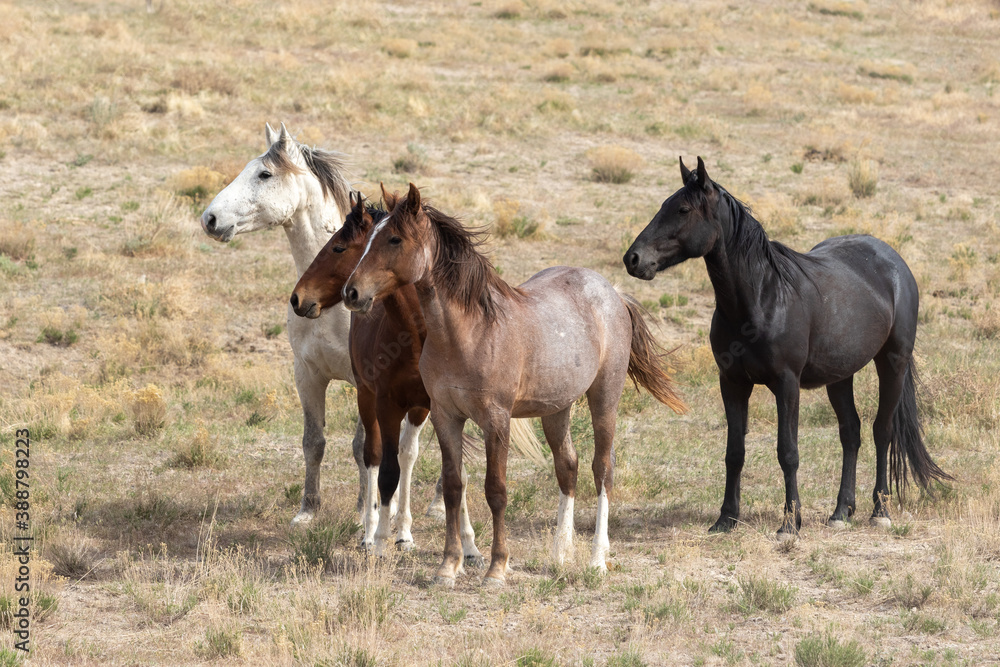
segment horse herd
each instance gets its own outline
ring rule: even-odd
[[[471,446],[463,430],[469,418],[482,430],[486,457],[485,494],[494,521],[491,557],[484,584],[503,585],[509,561],[504,520],[508,447],[541,461],[540,446],[525,418],[540,417],[561,492],[552,555],[558,564],[572,555],[578,460],[569,435],[571,405],[586,394],[594,430],[595,450],[592,468],[598,500],[590,566],[606,572],[609,496],[613,489],[613,444],[618,404],[627,378],[679,413],[685,408],[660,362],[662,356],[637,303],[590,269],[551,266],[515,288],[503,280],[478,248],[480,235],[424,201],[413,183],[404,196],[382,190],[382,207],[366,202],[344,177],[342,155],[299,145],[283,126],[278,133],[267,125],[267,153],[251,161],[202,213],[202,229],[217,240],[229,241],[237,234],[278,226],[286,231],[299,277],[289,301],[288,329],[294,355],[295,379],[304,414],[303,450],[306,468],[302,505],[293,523],[309,522],[320,504],[319,471],[324,452],[325,392],[331,379],[356,385],[359,420],[353,443],[365,547],[384,554],[394,533],[398,548],[412,549],[410,487],[420,431],[429,414],[442,450],[442,473],[429,514],[445,514],[445,552],[435,580],[451,586],[465,565],[483,565],[466,508],[463,450]],[[922,486],[952,478],[933,462],[924,445],[916,408],[913,351],[917,320],[918,288],[905,262],[889,245],[867,235],[829,238],[804,255],[770,240],[747,208],[709,177],[701,157],[694,172],[680,163],[683,187],[669,197],[623,258],[628,274],[644,280],[687,259],[703,257],[715,292],[716,308],[710,333],[728,425],[725,496],[713,531],[729,531],[738,523],[749,397],[755,385],[764,385],[775,395],[778,411],[778,457],[787,490],[779,538],[796,534],[801,525],[797,480],[799,389],[825,386],[839,424],[843,455],[841,486],[830,524],[841,528],[855,511],[855,479],[861,427],[853,396],[853,376],[873,359],[879,378],[879,405],[873,428],[877,459],[871,522],[889,526],[890,477],[901,494],[911,473]]]

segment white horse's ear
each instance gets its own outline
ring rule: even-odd
[[[291,137],[286,128],[283,122],[281,124],[281,129],[279,139],[280,141],[285,142],[290,141]]]
[[[265,123],[265,129],[266,149],[269,149],[279,138],[278,133],[268,124],[270,123]]]

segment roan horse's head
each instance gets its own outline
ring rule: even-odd
[[[361,193],[351,193],[350,198],[352,207],[341,229],[334,234],[319,253],[297,283],[290,298],[290,304],[297,315],[310,318],[318,318],[322,311],[342,301],[342,290],[363,252],[373,225],[385,218],[385,212],[365,204]]]
[[[388,194],[383,187],[382,193],[390,214],[373,228],[364,252],[352,275],[343,288],[344,305],[349,309],[360,312],[367,312],[375,301],[398,289],[402,285],[415,283],[421,279],[431,267],[430,251],[427,244],[431,223],[422,205],[419,190],[410,182],[408,194],[403,198]]]
[[[697,172],[691,172],[680,160],[680,168],[684,186],[663,202],[661,208],[632,244],[622,259],[630,276],[651,281],[657,272],[678,264],[688,259],[704,256],[715,246],[721,235],[721,229],[718,224],[716,210],[719,200],[719,192],[707,173],[702,157],[698,157]]]
[[[319,183],[300,176],[310,173],[301,147],[289,134],[283,123],[279,133],[265,125],[267,152],[249,162],[238,176],[216,196],[201,217],[202,227],[208,235],[221,242],[228,242],[237,234],[291,223],[295,210],[308,198],[307,188],[320,188]]]

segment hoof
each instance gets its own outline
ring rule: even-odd
[[[737,520],[729,517],[720,517],[708,531],[710,534],[731,532],[736,527]]]
[[[314,512],[302,510],[291,520],[291,524],[294,528],[294,526],[304,525],[309,523],[313,520],[314,516]]]
[[[444,588],[455,588],[455,577],[435,576],[434,581],[435,584]]]
[[[776,535],[777,539],[779,543],[783,543],[794,542],[798,537],[798,531],[793,531],[779,530]]]
[[[891,528],[891,521],[889,517],[878,517],[872,516],[869,522],[872,527],[879,528],[887,530]]]
[[[395,543],[396,547],[401,551],[407,552],[412,551],[415,547],[415,543],[411,540],[397,540]]]
[[[477,569],[482,569],[485,565],[485,561],[484,557],[480,553],[475,555],[466,555],[464,558],[464,562],[465,566],[470,568]]]
[[[426,516],[431,518],[437,521],[441,522],[445,521],[446,517],[446,513],[443,504],[441,505],[431,505],[426,512]]]
[[[593,561],[589,566],[590,568],[597,571],[602,577],[608,574],[608,568],[606,562],[602,559],[601,561],[594,563]]]
[[[848,529],[848,524],[846,521],[837,519],[830,519],[828,522],[828,526],[832,529],[836,531],[843,531]]]
[[[484,588],[497,589],[501,589],[505,587],[505,581],[497,578],[488,576],[483,578],[482,585]]]

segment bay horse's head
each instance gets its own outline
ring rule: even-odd
[[[296,315],[316,319],[323,311],[341,302],[343,285],[351,275],[363,252],[369,235],[374,225],[385,217],[386,212],[364,202],[364,197],[359,193],[350,193],[351,209],[345,220],[343,227],[333,235],[298,281],[290,297],[290,303]]]
[[[300,144],[292,138],[283,123],[279,133],[265,124],[266,153],[248,162],[239,175],[216,196],[201,216],[201,224],[206,234],[221,242],[229,242],[236,234],[292,224],[296,212],[311,203],[322,202],[329,193],[342,212],[346,207],[349,188],[340,172],[342,157],[336,153],[311,149]],[[343,212],[331,217],[329,228],[331,234]]]
[[[704,256],[712,249],[721,237],[722,231],[718,221],[717,208],[719,201],[719,192],[707,173],[702,157],[698,157],[698,166],[696,172],[687,169],[681,159],[680,164],[683,186],[663,202],[659,211],[631,245],[623,258],[626,269],[631,276],[651,281],[657,272],[678,264],[688,259]]]
[[[367,312],[375,301],[384,297],[403,285],[417,282],[430,270],[432,260],[427,242],[431,228],[431,223],[422,205],[419,190],[410,182],[408,194],[404,198],[388,194],[383,187],[382,193],[390,214],[375,225],[368,239],[365,250],[352,275],[343,287],[343,301],[348,310]]]

